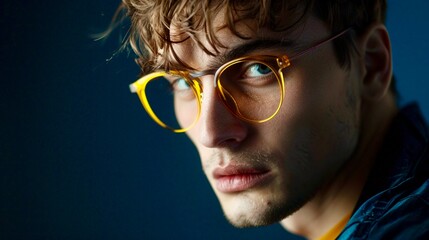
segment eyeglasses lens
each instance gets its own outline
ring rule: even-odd
[[[152,79],[147,85],[145,90],[146,98],[156,118],[170,129],[178,130],[187,128],[192,126],[198,116],[198,99],[195,90],[191,87],[189,82],[181,76],[168,74],[164,76]]]
[[[265,63],[256,61],[241,61],[233,64],[220,73],[218,80],[219,91],[227,106],[238,116],[244,119],[252,121],[261,122],[268,120],[276,113],[278,108],[281,103],[282,86],[274,69]]]

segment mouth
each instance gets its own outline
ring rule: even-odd
[[[233,193],[240,192],[263,185],[269,181],[272,175],[268,169],[254,167],[230,165],[224,168],[218,168],[214,170],[213,175],[216,185],[217,190],[224,193]]]

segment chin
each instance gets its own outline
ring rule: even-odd
[[[237,228],[243,228],[256,227],[265,226],[277,223],[281,221],[282,219],[283,218],[279,219],[272,216],[260,215],[256,216],[252,216],[252,214],[246,215],[248,214],[245,214],[241,215],[236,215],[230,216],[226,215],[226,218],[230,224]]]
[[[243,193],[238,196],[219,197],[226,219],[234,226],[238,228],[253,227],[264,226],[274,224],[279,222],[297,210],[300,206],[285,205],[283,201],[276,199],[271,195],[269,200],[266,196],[255,196],[255,194],[249,194]]]

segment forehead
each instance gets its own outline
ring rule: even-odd
[[[325,30],[325,26],[313,16],[303,17],[303,21],[289,28],[280,31],[271,29],[267,27],[261,27],[256,19],[244,19],[234,23],[234,29],[229,28],[225,17],[225,9],[214,16],[209,29],[203,29],[190,33],[189,26],[183,25],[183,23],[179,24],[173,22],[170,27],[170,39],[172,40],[171,49],[168,54],[171,61],[169,64],[173,68],[188,68],[200,70],[206,69],[212,59],[219,59],[228,52],[246,43],[259,40],[262,41],[290,43],[294,42],[298,45],[305,45],[306,41],[311,42],[312,36],[316,36],[321,34],[321,30]],[[305,29],[314,29],[306,32]]]
[[[219,14],[213,19],[211,32],[202,30],[194,32],[192,35],[185,31],[183,31],[184,27],[172,25],[171,30],[170,37],[173,42],[172,47],[171,57],[174,59],[174,55],[178,57],[195,68],[196,63],[192,65],[193,59],[200,59],[210,57],[214,57],[240,44],[244,41],[257,38],[258,33],[255,21],[251,20],[243,20],[235,24],[235,29],[233,30],[229,28],[225,25],[223,14]]]

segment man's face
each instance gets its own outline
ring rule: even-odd
[[[232,224],[239,227],[265,225],[280,221],[307,203],[327,181],[331,179],[352,155],[358,141],[359,115],[360,104],[357,74],[354,66],[347,70],[340,67],[335,56],[332,43],[327,44],[292,61],[291,66],[284,70],[285,91],[284,102],[278,114],[270,121],[258,124],[243,121],[235,117],[223,104],[217,94],[212,75],[202,77],[203,90],[202,111],[199,121],[187,134],[198,149],[204,171],[220,202],[226,216]],[[240,24],[239,31],[246,35],[250,35],[253,39],[245,40],[237,37],[226,28],[217,31],[217,36],[227,48],[221,50],[220,55],[257,38],[268,38],[281,41],[287,39],[295,41],[299,46],[288,48],[271,48],[249,51],[245,55],[258,55],[265,54],[279,56],[283,54],[292,55],[332,35],[318,19],[310,17],[304,24],[293,32],[288,34],[271,32],[265,29],[255,31],[250,24]],[[198,70],[205,70],[218,57],[208,55],[189,40],[173,46],[181,59]],[[218,21],[214,23],[221,25],[223,23]]]

